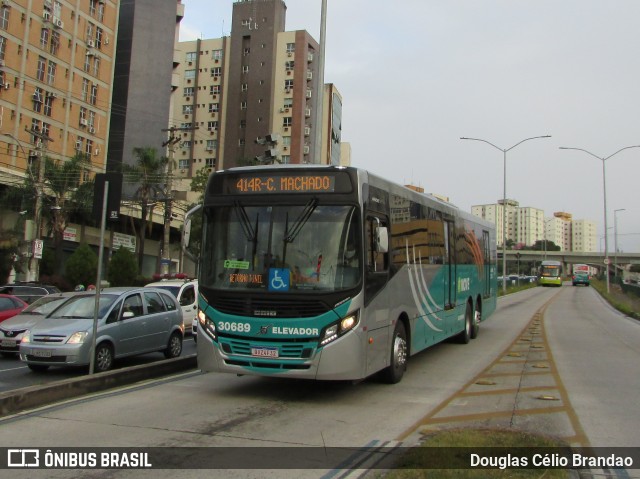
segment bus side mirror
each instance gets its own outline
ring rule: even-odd
[[[387,227],[378,226],[375,231],[376,245],[375,243],[376,252],[381,253],[387,253],[389,244],[388,239],[388,231]]]

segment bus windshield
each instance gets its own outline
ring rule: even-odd
[[[236,201],[233,205],[212,207],[205,210],[203,229],[203,244],[212,245],[203,250],[200,275],[201,286],[222,290],[261,290],[275,293],[320,291],[329,292],[353,288],[359,284],[361,273],[361,246],[357,209],[353,206],[322,205],[314,199],[298,205],[246,205]]]
[[[549,266],[543,265],[541,269],[541,276],[546,277],[559,277],[561,273],[559,266]]]

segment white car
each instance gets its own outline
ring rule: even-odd
[[[163,289],[171,292],[181,306],[184,320],[185,333],[193,332],[193,325],[197,319],[198,306],[197,302],[198,296],[198,281],[186,279],[165,279],[145,285],[145,287],[150,287]]]

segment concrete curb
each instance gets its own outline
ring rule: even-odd
[[[197,356],[195,354],[188,356],[154,362],[95,374],[91,376],[87,375],[81,377],[54,382],[43,385],[26,387],[6,392],[0,394],[0,417],[2,417],[49,404],[105,390],[132,384],[141,381],[196,369],[197,365]]]

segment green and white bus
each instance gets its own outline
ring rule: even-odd
[[[495,231],[493,225],[436,198],[390,182],[361,169],[334,166],[284,165],[233,168],[210,175],[203,203],[203,233],[199,266],[198,365],[203,371],[324,380],[359,380],[380,372],[390,384],[401,380],[409,357],[452,336],[465,343],[478,334],[480,323],[495,310],[497,285]]]
[[[561,261],[547,260],[541,263],[539,270],[538,284],[542,286],[562,286],[562,279],[563,269]]]

